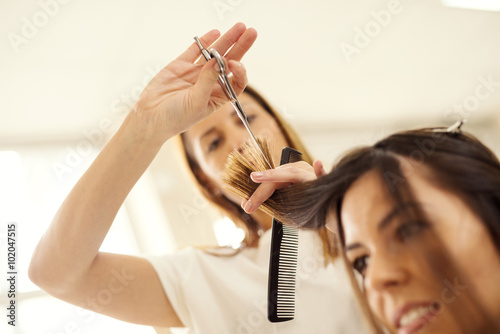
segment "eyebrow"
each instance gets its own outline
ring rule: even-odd
[[[215,127],[211,127],[200,136],[200,141],[205,137],[209,135],[215,131],[216,131],[216,129]],[[239,120],[239,117],[235,110],[233,108],[233,110],[229,116],[230,117],[235,118],[236,116]],[[245,103],[242,103],[242,107],[246,106],[245,105]]]
[[[396,216],[400,214],[402,210],[406,208],[410,204],[404,204],[404,205],[396,207],[383,219],[379,222],[378,226],[378,230],[381,231],[386,228],[389,224]]]
[[[351,244],[345,247],[345,252],[347,252],[353,250],[357,248],[360,248],[362,245],[359,243],[353,243],[355,244]]]
[[[409,206],[416,205],[413,203],[407,203],[403,205],[395,207],[392,211],[383,218],[378,224],[378,231],[381,231],[389,226],[390,222],[398,215],[407,207]],[[354,249],[362,247],[361,243],[355,242],[357,243],[350,244],[345,247],[346,252]]]
[[[201,142],[203,138],[207,136],[216,131],[216,128],[215,127],[211,127],[200,136],[200,140]]]
[[[235,117],[239,118],[239,117],[235,110],[233,110],[233,111],[230,115],[230,117],[235,118]]]

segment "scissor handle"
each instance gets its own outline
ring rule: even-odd
[[[222,58],[216,49],[212,48],[209,52],[210,56],[215,58],[221,74],[225,74],[226,73],[226,69],[225,64]]]
[[[207,61],[214,57],[215,57],[220,73],[218,77],[218,81],[226,95],[235,109],[237,114],[243,123],[250,135],[257,148],[258,148],[269,167],[272,168],[272,166],[267,159],[264,153],[250,127],[248,121],[247,117],[227,76],[225,63],[219,53],[213,48],[209,51],[203,47],[199,38],[195,36],[194,38],[196,42],[200,49],[203,56]]]
[[[218,52],[218,51],[212,48],[209,53],[212,57],[216,59],[217,65],[219,66],[220,74],[219,78],[222,80],[221,84],[228,98],[232,101],[237,101],[237,96],[231,84],[230,83],[229,78],[227,77],[225,64],[222,58]]]
[[[220,73],[218,79],[219,82],[226,95],[231,102],[238,102],[236,94],[230,83],[226,73],[226,69],[225,64],[222,58],[216,49],[213,48],[209,51],[203,47],[199,39],[196,35],[194,38],[196,42],[200,49],[203,56],[207,61],[214,57],[215,57]]]
[[[201,51],[202,54],[207,61],[211,59],[210,53],[209,53],[207,49],[205,49],[201,43],[201,42],[197,36],[194,37],[194,38]]]

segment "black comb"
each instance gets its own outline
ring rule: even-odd
[[[277,219],[273,218],[270,257],[270,261],[268,285],[268,320],[271,322],[282,322],[294,319],[295,307],[295,285],[298,250],[298,230],[292,228],[281,223]],[[289,147],[285,147],[282,151],[280,165],[301,160],[301,153]]]

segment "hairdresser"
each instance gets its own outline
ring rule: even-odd
[[[324,255],[328,250],[325,231],[301,232],[300,237],[295,314],[295,320],[281,323],[270,323],[266,317],[267,286],[271,217],[252,207],[252,201],[245,202],[245,210],[240,206],[241,200],[224,189],[220,176],[228,154],[241,146],[248,136],[217,81],[218,71],[214,60],[204,61],[197,46],[194,42],[188,49],[159,72],[147,86],[119,129],[71,191],[56,214],[51,225],[41,239],[33,255],[29,270],[30,279],[50,294],[62,300],[124,321],[158,327],[188,327],[191,333],[322,333],[357,332],[348,330],[354,323],[355,305],[343,277],[342,267]],[[246,234],[242,247],[230,255],[194,248],[159,257],[140,257],[100,252],[100,247],[128,193],[150,164],[165,142],[180,135],[189,167],[206,197],[226,213]],[[303,152],[306,163],[298,163],[282,174],[288,175],[272,186],[280,187],[294,182],[316,177],[323,169],[316,163],[316,173],[310,165],[312,161],[298,138],[258,93],[250,89],[244,91],[247,81],[245,69],[240,61],[256,39],[256,31],[238,23],[219,38],[219,31],[213,30],[200,37],[205,48],[215,48],[224,58],[231,75],[231,82],[245,109],[254,132],[275,143],[273,157],[278,162],[282,146],[292,146]],[[119,281],[126,286],[104,303],[90,302],[104,290],[115,291]],[[264,187],[259,190],[257,203],[270,191]]]

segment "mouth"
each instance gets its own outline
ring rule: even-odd
[[[424,303],[415,303],[407,304],[396,313],[394,324],[397,329],[397,334],[412,334],[417,333],[424,329],[438,314],[440,307],[438,303],[422,302]]]

